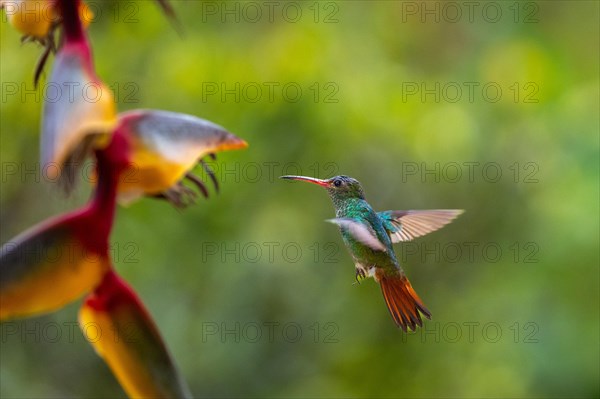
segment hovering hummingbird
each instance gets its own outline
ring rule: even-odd
[[[357,282],[367,277],[373,277],[380,285],[387,306],[396,324],[406,332],[408,328],[415,330],[417,325],[422,326],[421,314],[430,319],[431,314],[414,290],[399,263],[392,248],[393,243],[411,240],[437,230],[450,222],[464,211],[462,210],[420,210],[375,212],[365,198],[363,190],[359,182],[351,177],[340,175],[325,180],[301,176],[282,176],[283,179],[306,181],[322,186],[328,191],[336,211],[336,218],[326,220],[339,226],[343,239],[355,263]]]

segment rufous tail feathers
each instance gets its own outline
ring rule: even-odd
[[[402,275],[392,276],[385,276],[383,274],[377,277],[387,306],[396,324],[406,332],[408,328],[414,331],[417,326],[422,327],[422,321],[421,314],[425,316],[427,319],[431,319],[431,314],[414,290],[406,276]]]

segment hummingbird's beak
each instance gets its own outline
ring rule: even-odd
[[[329,182],[326,180],[319,179],[315,178],[302,176],[286,175],[287,176],[282,176],[279,178],[290,180],[295,180],[304,181],[316,184],[325,187],[329,186]]]

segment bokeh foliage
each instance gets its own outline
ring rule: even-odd
[[[120,109],[158,108],[195,114],[221,124],[251,143],[246,151],[222,154],[215,165],[222,184],[221,194],[181,212],[160,201],[147,200],[119,210],[113,238],[117,268],[145,300],[196,396],[217,397],[598,397],[599,211],[599,3],[586,1],[496,2],[504,15],[493,24],[476,11],[472,23],[465,14],[458,23],[440,16],[408,15],[407,4],[435,9],[441,2],[298,2],[304,16],[295,23],[285,19],[279,5],[271,22],[264,3],[254,2],[263,12],[262,19],[241,12],[250,3],[206,2],[219,10],[215,16],[199,1],[173,2],[185,32],[180,38],[152,2],[96,2],[97,19],[89,26],[98,74],[116,91]],[[425,330],[405,336],[393,326],[375,282],[352,286],[354,269],[335,228],[322,222],[333,215],[331,204],[320,188],[273,179],[288,172],[324,177],[341,172],[359,179],[375,209],[463,208],[468,211],[453,224],[407,247],[419,254],[406,257],[405,270],[433,315]],[[39,127],[43,92],[33,92],[32,69],[40,50],[31,45],[19,46],[19,36],[4,21],[0,26],[2,96],[0,126],[2,244],[37,221],[83,203],[90,188],[84,183],[76,198],[64,199],[54,185],[38,181]],[[122,390],[75,326],[78,303],[55,314],[1,325],[0,397],[124,397]],[[451,93],[407,95],[407,84],[442,86],[455,82],[464,89],[457,102]],[[470,102],[463,82],[494,83],[504,90],[499,100],[492,103],[478,89]],[[477,167],[473,181],[468,180],[466,162],[501,165],[502,176],[494,183]],[[463,177],[454,182],[454,174],[420,175],[424,167],[431,168],[462,164]],[[497,262],[484,258],[481,248],[491,243],[503,251]],[[285,97],[281,87],[290,83],[303,89],[297,102]],[[301,327],[302,337],[292,343],[295,329],[282,336],[282,325]],[[538,89],[531,104],[524,101],[527,82]],[[450,243],[464,251],[458,262],[451,262]],[[239,101],[221,90],[240,84]],[[61,325],[61,338],[52,343],[53,332],[43,327]],[[524,22],[527,3],[535,10],[535,21]],[[483,330],[490,322],[502,329],[497,341],[493,329]],[[532,248],[539,248],[532,264],[524,261]],[[262,338],[253,343],[254,325],[260,326]],[[256,102],[252,86],[262,87],[262,97]],[[270,341],[268,323],[279,323]],[[7,95],[8,87],[19,86],[18,95]],[[419,174],[409,175],[406,168],[417,165]],[[465,242],[476,247],[471,260]],[[533,169],[537,182],[524,181]],[[519,83],[517,102],[510,87]],[[216,325],[221,330],[214,336],[206,331]],[[514,3],[523,12],[515,22]],[[225,333],[238,323],[241,333]],[[326,342],[325,335],[333,331],[335,342]],[[275,87],[272,101],[265,82]],[[335,21],[323,22],[333,9]],[[294,247],[303,251],[294,262]],[[315,23],[314,7],[322,11]],[[514,163],[521,172],[515,180]],[[321,333],[315,343],[315,325]]]

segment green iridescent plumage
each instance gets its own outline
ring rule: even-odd
[[[447,224],[460,214],[462,210],[391,211],[375,212],[365,198],[363,190],[359,182],[351,177],[341,175],[325,180],[301,176],[282,176],[283,179],[306,181],[322,186],[328,191],[336,211],[336,218],[327,220],[339,226],[343,239],[354,261],[356,269],[356,280],[359,281],[366,277],[374,277],[380,284],[388,307],[397,325],[405,330],[409,328],[414,329],[422,324],[421,314],[430,319],[430,314],[412,288],[393,251],[392,244],[402,241],[407,241],[436,230]]]

